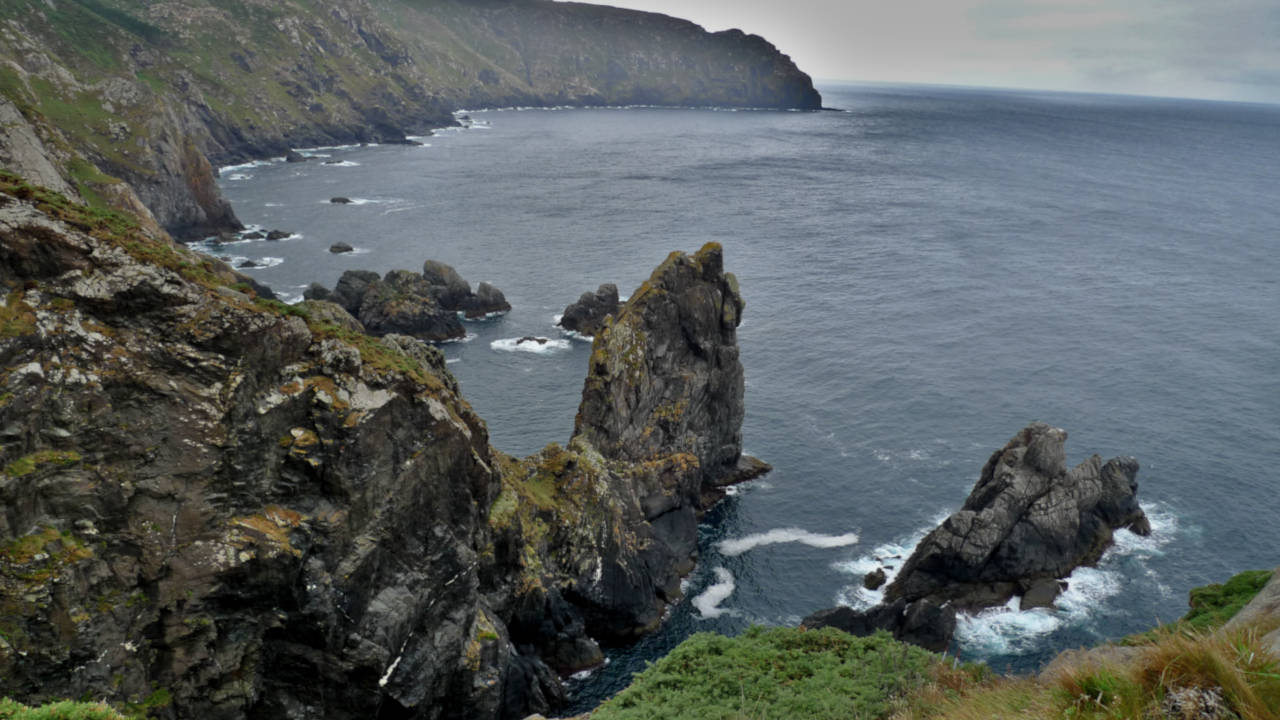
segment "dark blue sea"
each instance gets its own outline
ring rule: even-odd
[[[442,346],[467,398],[487,421],[494,446],[518,455],[569,439],[590,345],[561,335],[553,323],[566,304],[606,281],[628,293],[670,252],[719,241],[748,301],[739,339],[747,379],[745,449],[775,465],[772,475],[744,486],[704,517],[700,562],[665,627],[574,686],[583,708],[623,686],[630,674],[695,631],[739,632],[751,624],[792,624],[819,607],[875,602],[860,581],[879,561],[891,564],[967,496],[986,457],[1029,421],[1043,420],[1069,430],[1068,461],[1133,454],[1141,461],[1139,496],[1155,527],[1145,540],[1123,532],[1098,567],[1077,570],[1056,611],[992,611],[961,623],[959,654],[1018,671],[1032,671],[1060,650],[1145,629],[1184,614],[1188,588],[1280,562],[1280,154],[1280,107],[1111,96],[889,86],[822,87],[828,111],[811,113],[638,108],[472,111],[473,126],[423,137],[424,146],[318,148],[304,165],[275,161],[224,169],[221,185],[245,223],[298,233],[288,241],[236,243],[213,251],[268,266],[246,271],[292,299],[312,280],[332,285],[345,269],[418,269],[428,257],[453,264],[472,284],[485,279],[503,289],[515,309],[503,318],[470,324],[468,340]],[[530,352],[512,338],[546,335],[555,341]],[[351,256],[327,252],[337,240],[358,248]],[[339,194],[357,201],[344,207],[326,202]]]

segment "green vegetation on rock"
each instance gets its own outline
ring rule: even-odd
[[[33,708],[22,704],[8,698],[2,698],[0,702],[0,720],[125,720],[124,716],[106,704],[65,701],[50,703]]]
[[[592,720],[757,720],[804,718],[808,720],[843,720],[886,717],[907,692],[928,682],[931,668],[939,663],[938,655],[895,641],[885,633],[860,639],[834,629],[810,630],[754,627],[735,639],[709,633],[697,633],[636,677],[632,685],[592,714]]]
[[[1190,611],[1179,621],[1189,627],[1198,630],[1207,630],[1222,626],[1254,598],[1270,580],[1273,573],[1267,570],[1242,571],[1222,584],[1214,584],[1192,589],[1189,595]]]

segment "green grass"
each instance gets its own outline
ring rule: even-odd
[[[125,717],[104,703],[89,703],[66,701],[51,703],[34,708],[29,707],[8,698],[2,698],[0,702],[0,720],[125,720]]]
[[[930,667],[939,663],[935,654],[895,641],[884,633],[860,639],[834,629],[808,630],[754,627],[735,639],[709,633],[697,633],[636,677],[632,685],[593,713],[592,720],[768,720],[772,719],[839,720],[886,717],[901,696],[928,680]]]
[[[1189,594],[1189,612],[1177,621],[1159,628],[1128,636],[1120,640],[1118,644],[1131,646],[1148,644],[1154,641],[1164,632],[1184,630],[1209,631],[1222,626],[1254,598],[1272,577],[1273,572],[1268,570],[1252,570],[1239,573],[1221,584],[1214,584],[1192,589]]]
[[[79,453],[72,451],[60,451],[44,450],[24,456],[6,465],[4,469],[5,474],[14,477],[21,477],[31,474],[44,465],[52,465],[67,466],[76,464],[82,459]]]

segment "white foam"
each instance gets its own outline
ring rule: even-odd
[[[238,270],[256,270],[274,267],[283,263],[284,259],[280,257],[264,257],[251,259],[257,265],[253,267],[240,267],[240,263],[250,258],[244,258],[236,257],[234,261],[233,267]]]
[[[323,166],[330,167],[357,167],[361,165],[361,163],[347,160],[342,160],[340,161],[331,161],[322,163]]]
[[[734,592],[735,586],[733,575],[726,569],[718,566],[714,571],[716,582],[708,587],[691,601],[704,620],[718,617],[727,611],[718,606]]]
[[[256,160],[245,163],[223,166],[218,169],[219,178],[229,173],[235,173],[254,168],[265,166],[283,160],[282,158],[267,160]]]
[[[322,200],[320,204],[347,205],[387,204],[394,204],[403,202],[403,199],[393,198],[365,198],[351,197],[349,203],[334,203],[329,199]]]
[[[227,177],[227,180],[231,181],[235,181],[248,180],[253,178],[253,175],[245,173],[234,173]]]
[[[267,203],[263,203],[264,207],[283,207],[283,203],[265,202]]]
[[[570,341],[561,339],[546,339],[545,344],[534,341],[528,341],[520,342],[520,338],[504,338],[490,342],[491,349],[508,352],[526,352],[544,355],[566,350],[570,347]]]
[[[739,538],[719,542],[717,546],[721,554],[727,556],[736,556],[755,548],[765,545],[792,542],[797,542],[817,548],[834,548],[856,544],[860,538],[854,532],[841,535],[823,535],[796,528],[780,528]]]

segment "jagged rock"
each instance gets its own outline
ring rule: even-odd
[[[435,288],[435,296],[442,306],[451,309],[460,309],[466,298],[472,294],[470,284],[461,277],[453,267],[441,262],[433,260],[426,260],[423,265],[422,276],[428,284]]]
[[[369,283],[363,295],[356,316],[371,334],[399,333],[436,341],[465,337],[466,332],[455,312],[442,308],[433,295],[432,288],[421,275],[402,270],[392,270],[382,280]]]
[[[698,459],[702,481],[709,483],[736,472],[741,454],[744,378],[736,341],[736,330],[744,305],[732,274],[724,272],[721,246],[710,242],[692,256],[674,252],[631,297],[611,322],[595,337],[583,398],[575,423],[575,433],[585,438],[606,457],[636,462],[675,452],[687,452]]]
[[[255,261],[251,259],[245,259],[238,264],[237,267],[242,269],[247,268],[254,268],[261,267],[261,265]]]
[[[869,590],[876,590],[883,586],[887,581],[887,577],[883,568],[878,568],[865,575],[863,583],[864,587]]]
[[[335,197],[332,197],[329,202],[332,204],[348,204],[353,203],[351,199],[346,197],[339,196]]]
[[[991,456],[964,506],[923,539],[885,593],[886,599],[953,601],[967,609],[1001,605],[1035,580],[1065,578],[1075,567],[1094,563],[1111,543],[1113,530],[1124,528],[1140,533],[1150,531],[1136,499],[1138,462],[1125,456],[1104,462],[1096,455],[1068,471],[1065,464],[1066,431],[1041,423],[1031,423]]]
[[[333,292],[319,283],[312,282],[304,291],[303,296],[305,300],[330,301],[335,297]]]
[[[297,306],[308,314],[311,323],[319,325],[332,325],[353,333],[364,333],[365,329],[359,321],[339,305],[324,298],[306,297],[306,299]]]
[[[328,252],[335,254],[349,253],[354,251],[354,249],[350,244],[343,242],[339,242],[331,245]]]
[[[242,235],[241,238],[245,240],[261,240],[266,238],[266,235],[264,233],[257,231],[252,231]]]
[[[599,332],[607,316],[616,315],[620,306],[619,296],[616,284],[601,284],[595,293],[586,292],[581,295],[578,301],[566,307],[559,322],[560,327],[587,336],[593,336]]]
[[[509,312],[511,308],[504,295],[498,288],[486,282],[481,281],[478,285],[474,294],[465,299],[460,309],[468,319],[481,318],[492,314]]]
[[[343,272],[332,293],[332,300],[341,306],[354,316],[358,316],[365,295],[369,287],[381,279],[379,274],[369,271],[351,270]]]
[[[285,159],[287,163],[298,163],[305,162],[309,159],[296,151],[291,149],[286,154]]]
[[[266,234],[265,239],[269,241],[278,241],[292,236],[291,232],[279,230],[271,230]]]
[[[546,337],[524,336],[516,340],[517,345],[527,342],[534,343],[541,345],[544,345],[550,340]]]
[[[195,268],[204,260],[186,250],[133,236],[117,244],[82,233],[24,203],[0,197],[0,283],[19,289],[6,300],[6,332],[0,344],[6,402],[0,404],[0,426],[18,430],[1,439],[0,596],[6,630],[0,649],[0,693],[30,700],[90,696],[120,701],[143,699],[162,686],[171,700],[170,716],[221,719],[252,717],[437,717],[441,707],[454,707],[458,716],[495,718],[520,714],[507,699],[540,694],[545,705],[562,696],[553,672],[510,646],[504,623],[480,595],[482,551],[490,544],[487,511],[501,484],[484,425],[457,394],[442,361],[425,363],[397,346],[366,338],[353,345],[302,319],[253,305],[235,291],[201,283],[237,281],[234,274],[210,262],[208,273],[188,277],[130,255],[139,246],[149,258],[174,253]],[[304,308],[317,318],[324,303]]]
[[[944,652],[949,649],[956,627],[956,611],[949,605],[939,605],[929,600],[920,600],[910,603],[898,598],[895,602],[877,605],[864,611],[859,611],[846,607],[838,607],[816,612],[802,619],[802,625],[807,628],[834,627],[859,637],[869,636],[880,630],[889,631],[896,639],[937,652]]]

